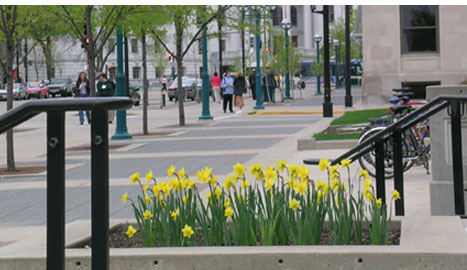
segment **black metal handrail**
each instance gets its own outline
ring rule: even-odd
[[[0,115],[0,134],[22,123],[43,112],[47,112],[47,228],[47,256],[46,260],[47,270],[65,270],[65,111],[92,110],[91,123],[91,211],[92,233],[91,240],[93,244],[92,249],[92,269],[109,270],[109,246],[108,242],[109,228],[109,170],[108,137],[108,115],[107,110],[119,110],[131,108],[133,104],[129,97],[105,97],[100,98],[92,98],[72,99],[66,98],[46,100],[29,101]]]
[[[467,96],[449,95],[440,95],[424,105],[416,109],[396,122],[369,137],[369,138],[343,154],[337,158],[330,161],[332,165],[338,164],[344,159],[351,159],[352,162],[358,159],[370,151],[375,150],[376,164],[376,183],[377,197],[381,198],[385,203],[384,144],[387,139],[392,138],[393,142],[394,180],[394,187],[400,192],[401,200],[396,200],[396,215],[404,215],[403,171],[402,148],[402,139],[403,131],[427,119],[433,115],[438,113],[446,108],[448,109],[448,113],[451,117],[451,130],[453,165],[454,193],[455,211],[456,215],[465,215],[463,175],[461,125],[461,117],[464,113],[464,103],[467,102]],[[303,162],[310,165],[317,165],[320,159],[305,159]]]

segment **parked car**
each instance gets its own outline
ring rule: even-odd
[[[27,85],[27,98],[35,97],[39,99],[43,97],[47,98],[48,96],[48,86],[41,82],[28,82]]]
[[[17,99],[18,100],[27,98],[27,88],[25,84],[23,83],[14,83],[13,86],[13,99]],[[7,85],[5,85],[5,89],[0,89],[0,100],[7,99]]]
[[[51,79],[49,84],[48,85],[48,91],[50,96],[54,97],[58,94],[63,97],[68,96],[72,96],[73,92],[73,84],[71,80],[72,79],[55,78]]]
[[[134,106],[138,106],[140,105],[141,97],[139,92],[141,91],[139,90],[143,91],[143,85],[136,85],[134,86],[130,86],[129,90],[129,94],[133,102]]]
[[[196,86],[196,90],[200,95],[202,88],[202,79],[197,79],[190,77],[186,76],[182,76],[182,86],[185,92],[185,97],[194,101],[196,97],[195,88],[195,84]],[[177,89],[178,83],[178,78],[175,78],[175,79],[170,85],[168,89],[168,93],[167,93],[170,101],[172,101],[175,97],[175,90]],[[212,85],[213,84],[209,83],[210,96],[212,93]]]

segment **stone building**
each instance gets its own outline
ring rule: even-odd
[[[363,102],[369,104],[385,104],[392,93],[392,88],[400,88],[404,82],[413,88],[416,97],[425,99],[425,89],[427,85],[456,85],[467,79],[467,16],[467,6],[442,5],[438,6],[395,6],[373,5],[371,6],[362,6],[362,26],[364,67],[363,78]]]

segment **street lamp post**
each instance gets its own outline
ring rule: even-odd
[[[323,117],[333,117],[333,105],[331,102],[330,76],[329,63],[329,24],[329,6],[324,4],[323,9],[323,37],[324,47],[323,45],[324,53],[324,88],[325,86],[324,92]]]
[[[291,99],[290,94],[290,82],[289,63],[289,40],[288,31],[292,28],[292,24],[290,20],[288,19],[284,19],[281,23],[281,28],[283,28],[285,32],[285,39],[286,59],[286,69],[285,82],[286,86],[285,93],[285,100],[289,100]]]
[[[241,32],[242,40],[242,71],[245,77],[246,68],[245,57],[245,32],[244,28],[245,18],[245,14],[246,10],[242,9],[241,8],[242,24],[242,28]]]
[[[346,90],[345,101],[345,107],[352,107],[352,97],[351,93],[350,60],[350,6],[346,4],[345,9],[345,52],[346,50],[345,59],[345,86]]]
[[[339,64],[338,59],[339,55],[338,53],[339,45],[339,41],[337,39],[333,41],[333,42],[335,49],[335,72],[336,82],[335,87],[336,89],[340,88],[339,81]]]
[[[315,34],[313,39],[316,43],[317,52],[316,53],[316,60],[319,65],[320,62],[319,56],[320,52],[319,45],[322,39],[322,38],[319,34]],[[320,79],[320,75],[318,73],[317,80],[317,90],[316,95],[321,95]]]
[[[261,16],[260,13],[261,7],[257,7],[255,10],[256,14],[255,13],[256,25],[255,37],[256,41],[256,106],[253,108],[256,110],[260,110],[264,109],[262,100],[261,78],[261,73],[260,68],[261,70],[260,51],[260,20]]]
[[[209,102],[209,90],[208,88],[209,82],[207,58],[207,28],[206,26],[203,30],[202,45],[203,64],[202,73],[202,103],[203,101],[202,108],[202,114],[199,118],[199,120],[211,120],[214,118],[210,115]]]
[[[116,96],[126,96],[125,89],[125,76],[123,70],[123,47],[122,43],[123,39],[122,34],[120,28],[118,28],[116,33],[117,59],[116,87]],[[126,110],[118,110],[117,113],[117,119],[116,132],[111,138],[115,140],[130,139],[133,137],[127,132],[126,115]]]

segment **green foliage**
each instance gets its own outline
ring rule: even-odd
[[[341,117],[337,118],[331,122],[330,126],[341,125],[349,125],[356,124],[369,123],[369,118],[374,118],[388,113],[388,109],[369,109],[367,110],[347,111]]]
[[[242,58],[240,56],[236,56],[234,61],[232,65],[232,69],[231,72],[235,72],[231,74],[235,74],[237,72],[242,72],[243,74]]]
[[[286,62],[287,58],[286,56],[287,52],[285,48],[285,44],[286,42],[283,30],[278,32],[274,33],[274,47],[277,54],[272,57],[271,66],[274,71],[278,72],[281,76],[285,76],[287,72],[286,67]],[[289,70],[291,75],[298,73],[301,69],[301,64],[303,56],[297,49],[292,46],[292,43],[289,36],[288,56],[289,60]]]
[[[332,41],[338,40],[340,45],[338,54],[340,63],[344,63],[345,59],[345,22],[344,18],[337,18],[330,26],[330,35]],[[351,59],[362,59],[362,47],[351,40]],[[350,32],[351,34],[354,28],[355,18],[357,11],[353,10],[350,17]],[[330,56],[334,58],[335,52],[334,44],[330,44]]]
[[[321,133],[317,133],[312,136],[317,140],[344,140],[357,139],[360,137],[360,133],[350,133],[340,134],[336,134],[330,133],[332,134]]]

